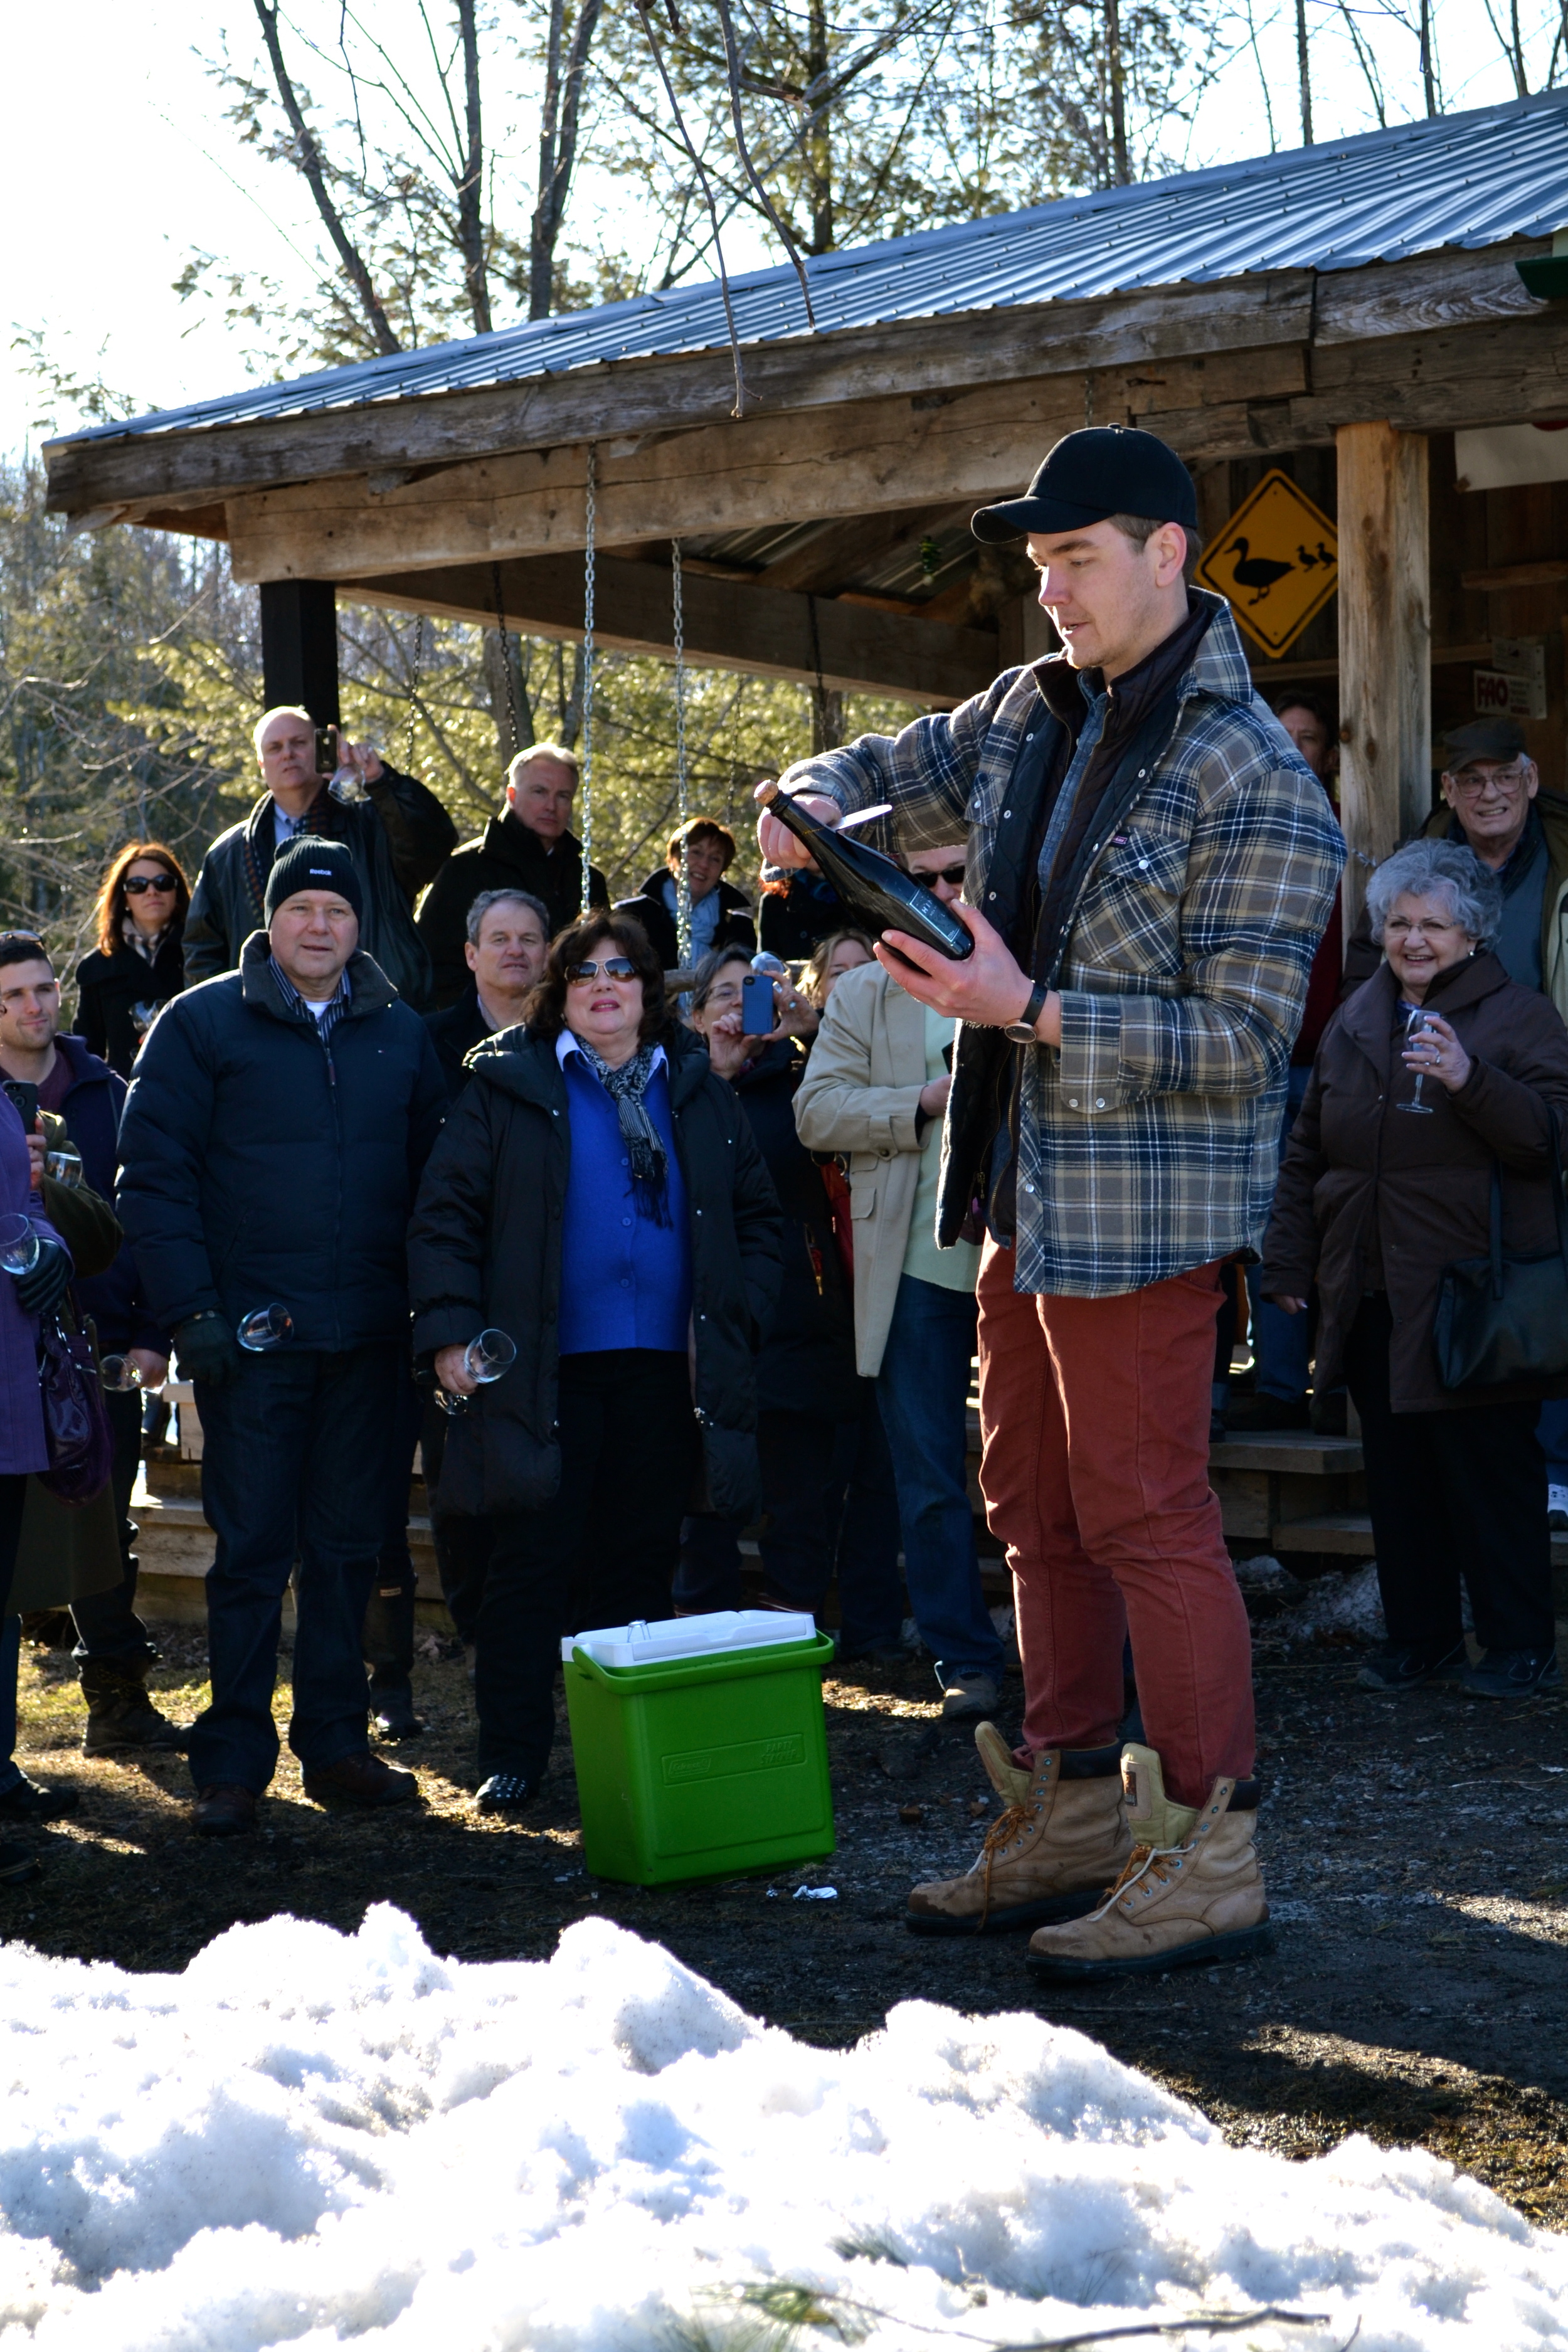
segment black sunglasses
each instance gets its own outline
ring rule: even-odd
[[[609,979],[624,982],[638,977],[637,967],[628,958],[617,956],[597,961],[588,961],[570,966],[564,974],[568,984],[587,983],[601,974]]]
[[[149,890],[157,893],[174,892],[177,887],[174,877],[165,873],[153,877],[130,877],[123,881],[123,888],[128,896],[138,896]]]
[[[910,877],[928,887],[939,881],[959,888],[964,884],[966,871],[965,865],[961,862],[938,870],[922,870],[910,867]]]

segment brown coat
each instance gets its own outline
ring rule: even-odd
[[[1288,1148],[1255,1287],[1260,1294],[1304,1297],[1315,1279],[1319,1292],[1318,1382],[1325,1388],[1340,1378],[1344,1342],[1363,1293],[1373,1217],[1394,1328],[1390,1357],[1391,1398],[1396,1412],[1459,1408],[1483,1400],[1442,1389],[1431,1337],[1442,1272],[1453,1260],[1484,1255],[1489,1245],[1490,1184],[1494,1158],[1502,1168],[1505,1248],[1524,1255],[1549,1251],[1557,1239],[1550,1182],[1548,1104],[1555,1108],[1568,1143],[1568,1031],[1546,996],[1512,982],[1494,955],[1484,952],[1438,977],[1426,1001],[1451,1024],[1473,1064],[1467,1084],[1452,1096],[1429,1075],[1423,1092],[1435,1115],[1419,1118],[1397,1109],[1415,1091],[1395,1032],[1398,989],[1386,963],[1339,1010],[1325,1033]],[[1563,1392],[1562,1384],[1488,1391],[1484,1402],[1503,1403]]]

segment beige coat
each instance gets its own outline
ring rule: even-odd
[[[798,1134],[808,1150],[847,1156],[854,1241],[855,1314],[858,1370],[869,1378],[879,1371],[907,1248],[926,1126],[917,1134],[916,1116],[926,1078],[924,1007],[895,983],[879,964],[872,963],[844,974],[832,992],[794,1105]]]

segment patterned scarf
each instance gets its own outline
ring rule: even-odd
[[[666,1228],[671,1224],[668,1191],[668,1162],[664,1144],[646,1108],[644,1097],[654,1071],[657,1045],[646,1044],[630,1061],[612,1069],[590,1043],[574,1034],[574,1045],[616,1104],[622,1138],[626,1146],[633,1180],[634,1200],[638,1215]]]

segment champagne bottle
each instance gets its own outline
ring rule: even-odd
[[[758,801],[795,835],[841,897],[879,936],[890,929],[903,931],[950,961],[963,961],[973,952],[973,938],[952,910],[882,854],[848,833],[824,824],[773,782],[760,789]]]

